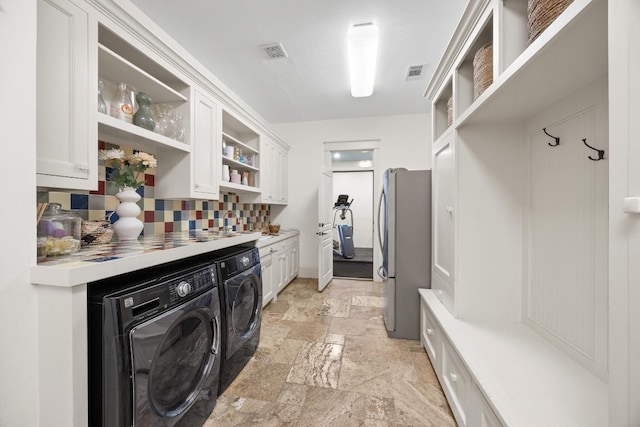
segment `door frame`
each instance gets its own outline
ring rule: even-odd
[[[374,206],[373,225],[372,232],[374,236],[373,243],[373,280],[376,281],[376,276],[375,272],[378,266],[382,264],[381,249],[379,243],[375,237],[378,224],[378,219],[375,214],[375,205],[376,195],[380,193],[382,186],[380,166],[380,150],[382,143],[382,139],[368,139],[364,140],[327,141],[323,143],[324,147],[323,166],[333,171],[331,153],[335,151],[366,150],[371,150],[373,154],[372,157],[372,168],[364,168],[361,170],[369,170],[373,171],[373,182]]]

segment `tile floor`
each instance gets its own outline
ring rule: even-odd
[[[382,302],[380,285],[373,282],[335,279],[322,293],[317,293],[317,281],[310,279],[296,279],[272,302],[264,310],[260,345],[251,361],[218,400],[217,405],[204,427],[225,426],[341,426],[452,426],[456,425],[425,351],[418,341],[391,339],[387,337],[382,320],[381,306]]]

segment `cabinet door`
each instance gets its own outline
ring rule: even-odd
[[[272,144],[265,138],[261,138],[260,163],[260,184],[262,195],[262,201],[269,203],[273,201],[273,191],[272,178],[273,174],[272,169]]]
[[[277,184],[278,188],[277,191],[278,199],[282,204],[286,204],[288,200],[288,154],[284,149],[279,149],[278,152]]]
[[[278,293],[288,284],[287,279],[287,255],[286,251],[282,251],[278,253],[278,259],[275,268],[278,271],[273,273],[277,275],[277,291]]]
[[[265,257],[261,257],[261,272],[262,276],[263,296],[263,307],[269,302],[273,299],[274,295],[273,280],[272,276],[273,266],[273,261],[271,255]]]
[[[455,168],[453,132],[448,139],[434,151],[433,168],[433,205],[432,209],[433,225],[433,263],[432,286],[435,290],[437,295],[449,310],[453,311],[454,286],[455,282],[454,271],[455,264],[454,253],[454,246],[455,242],[454,229],[455,214],[454,209],[455,193]]]
[[[87,12],[69,0],[39,0],[37,4],[38,23],[37,32],[37,185],[73,189],[97,189],[97,126],[90,122],[96,118],[90,112],[97,102],[97,52],[89,52],[97,49],[97,25]],[[90,102],[90,94],[95,99]]]
[[[205,196],[212,199],[219,199],[218,179],[221,169],[221,116],[221,111],[217,103],[208,95],[200,90],[194,89],[194,141],[193,164],[194,186],[193,192],[200,196]]]
[[[297,244],[291,249],[290,254],[290,276],[291,280],[295,279],[298,275],[299,271],[299,244]]]

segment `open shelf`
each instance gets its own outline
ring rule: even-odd
[[[462,60],[456,71],[456,91],[457,111],[462,112],[469,108],[475,101],[474,94],[474,58],[479,49],[489,44],[493,44],[493,17],[491,14],[486,17],[484,22],[474,41],[470,45],[465,56]],[[495,80],[495,68],[493,71],[493,80]],[[497,55],[494,50],[493,56]]]
[[[240,170],[256,172],[260,170],[256,167],[237,161],[232,158],[226,156],[222,156],[223,162],[223,164],[226,164],[233,168]]]
[[[448,103],[450,98],[455,105],[455,100],[451,97],[453,97],[452,83],[450,79],[448,82],[440,93],[434,105],[434,119],[433,127],[434,131],[433,140],[436,141],[450,126],[448,123]],[[452,113],[452,120],[455,120],[455,111],[456,106],[452,105],[453,110]]]
[[[473,124],[509,122],[526,118],[559,100],[607,72],[607,2],[600,0],[575,0],[494,82],[472,106],[458,116],[457,126]]]
[[[98,133],[99,139],[117,143],[124,143],[138,149],[144,149],[153,153],[167,149],[177,150],[184,152],[191,152],[191,146],[187,144],[177,141],[135,125],[101,113],[97,113],[98,121]]]
[[[136,88],[138,91],[147,93],[151,98],[153,103],[166,103],[187,102],[187,98],[183,95],[154,77],[103,45],[98,45],[99,73],[101,77],[110,81],[116,84],[121,81]]]
[[[222,191],[238,193],[254,193],[258,194],[262,191],[258,188],[246,185],[232,183],[230,182],[220,182],[220,190]]]
[[[239,147],[245,150],[255,154],[259,154],[259,150],[248,145],[239,140],[231,135],[228,134],[224,132],[222,132],[223,137],[223,141],[231,145],[234,145]]]

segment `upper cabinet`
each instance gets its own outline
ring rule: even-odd
[[[148,152],[156,156],[158,163],[155,173],[155,197],[167,199],[197,199],[218,200],[220,191],[243,194],[247,201],[287,204],[286,172],[288,147],[282,143],[274,144],[268,162],[263,159],[261,144],[264,135],[270,134],[262,119],[246,111],[234,94],[226,92],[217,87],[209,71],[184,59],[184,52],[151,21],[126,1],[113,3],[93,0],[38,0],[37,101],[37,182],[40,187],[82,190],[96,190],[98,183],[98,140]],[[147,94],[141,101],[148,105],[156,121],[146,126],[135,118],[140,94]],[[266,187],[272,196],[264,197],[260,194]],[[126,100],[124,109],[119,106]]]
[[[39,0],[37,7],[38,16],[37,53],[37,185],[45,187],[57,187],[89,190],[97,188],[97,137],[95,127],[91,126],[92,112],[95,105],[95,92],[91,92],[91,87],[96,87],[97,78],[95,74],[96,54],[92,49],[92,42],[96,39],[97,25],[88,12],[69,0]],[[94,103],[90,102],[90,95],[94,95]],[[91,145],[86,141],[95,141]]]
[[[288,149],[269,138],[264,137],[261,144],[263,155],[263,161],[265,166],[263,174],[263,178],[262,201],[266,203],[284,205],[288,204]]]

